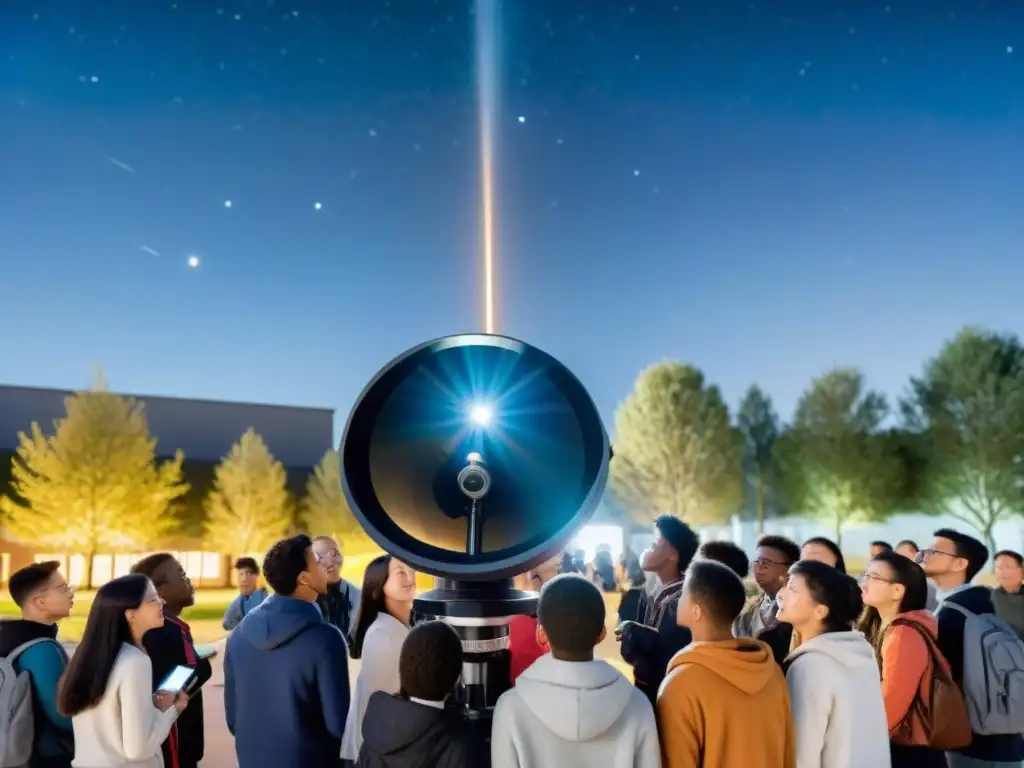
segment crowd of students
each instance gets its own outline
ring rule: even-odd
[[[649,768],[900,768],[1024,766],[1024,558],[1009,550],[995,554],[997,589],[971,584],[990,557],[983,543],[958,531],[939,529],[927,549],[875,542],[866,572],[853,579],[836,544],[818,537],[798,545],[778,535],[761,537],[753,562],[731,542],[705,542],[676,517],[659,517],[654,542],[639,563],[654,585],[631,574],[633,588],[623,596],[616,633],[624,660],[635,669],[632,683],[595,651],[605,637],[605,599],[590,579],[560,572],[560,558],[540,565],[529,576],[541,592],[536,615],[516,618],[511,627],[512,687],[497,700],[489,745],[451,704],[463,670],[461,640],[451,627],[437,620],[414,620],[415,575],[407,565],[386,554],[369,563],[361,590],[341,579],[341,549],[332,538],[297,536],[280,541],[268,551],[261,571],[273,594],[258,589],[259,565],[248,557],[237,561],[240,594],[226,612],[225,709],[240,768],[353,765],[365,768],[590,765]],[[203,756],[202,685],[211,675],[209,660],[200,656],[179,613],[194,602],[194,590],[178,560],[165,553],[149,556],[97,591],[80,645],[70,662],[56,638],[58,622],[70,613],[74,597],[55,562],[37,563],[13,574],[8,587],[24,618],[0,623],[0,657],[32,688],[27,707],[7,723],[7,760],[21,749],[32,768],[195,768]],[[174,695],[159,690],[160,681],[179,664],[193,669],[192,688]],[[34,721],[30,744],[17,745],[18,719]],[[354,690],[349,689],[348,656],[362,661]],[[759,592],[748,599],[744,580],[751,570]]]

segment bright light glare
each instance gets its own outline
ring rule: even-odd
[[[485,404],[475,404],[470,408],[469,415],[470,420],[475,424],[482,427],[486,427],[491,424],[493,417],[493,409],[489,406]]]
[[[474,452],[470,452],[467,457],[467,461],[471,463],[482,463],[482,457],[480,453]]]

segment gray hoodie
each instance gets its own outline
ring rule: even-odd
[[[500,697],[494,713],[491,745],[493,766],[524,768],[542,768],[555,765],[596,766],[603,768],[660,768],[661,758],[654,713],[648,699],[617,670],[605,661],[571,662],[556,660],[549,653],[539,659],[517,678],[515,686]]]

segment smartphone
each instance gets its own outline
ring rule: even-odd
[[[207,660],[211,660],[217,656],[218,652],[216,648],[211,646],[204,646],[197,649],[197,654],[199,659]]]
[[[185,690],[194,679],[195,672],[191,667],[179,665],[172,669],[157,688],[158,692],[163,692],[176,694]]]

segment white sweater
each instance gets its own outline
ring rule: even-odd
[[[890,768],[889,732],[881,690],[880,673],[872,646],[860,632],[847,631],[822,634],[804,643],[788,657],[787,683],[795,732],[797,768]]]
[[[540,658],[517,678],[514,688],[501,695],[494,711],[491,745],[492,765],[496,768],[550,768],[554,766],[593,766],[603,768],[661,768],[661,757],[655,715],[647,698],[618,671],[605,661],[571,662],[556,660],[549,654]]]
[[[152,689],[152,666],[149,656],[143,651],[132,645],[122,644],[109,678],[103,697],[96,705],[72,718],[75,743],[75,756],[72,764],[73,768],[109,768],[130,766],[134,768],[162,768],[164,764],[160,745],[167,737],[178,715],[177,709],[173,706],[161,713],[154,704]]]
[[[387,613],[380,613],[368,628],[362,644],[361,664],[351,701],[342,744],[341,758],[355,762],[362,744],[362,723],[370,697],[376,691],[397,694],[400,688],[399,659],[402,646],[410,628]]]

